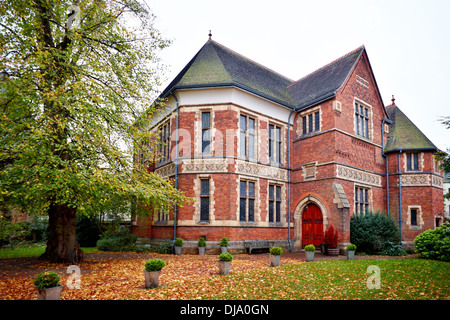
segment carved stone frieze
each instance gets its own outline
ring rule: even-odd
[[[158,168],[154,170],[154,172],[163,176],[167,177],[171,176],[175,174],[175,165],[173,162]]]
[[[401,175],[401,182],[402,186],[429,186],[430,184],[430,175],[428,174],[403,174],[405,175]]]
[[[432,185],[439,188],[443,188],[443,178],[438,176],[432,175]]]
[[[381,187],[381,175],[370,173],[360,170],[340,165],[337,165],[337,177],[340,178],[353,181],[375,186]]]
[[[264,178],[278,180],[287,181],[287,171],[288,170],[272,166],[265,165],[237,160],[236,163],[236,173],[250,175],[259,177]]]
[[[182,167],[182,172],[188,173],[219,172],[227,172],[228,168],[228,164],[226,159],[184,159]]]

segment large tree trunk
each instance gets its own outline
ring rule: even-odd
[[[76,208],[70,208],[66,205],[51,205],[48,211],[49,219],[48,231],[49,231],[46,251],[42,254],[40,258],[54,262],[73,263],[71,264],[81,262],[83,258],[83,253],[76,238]]]

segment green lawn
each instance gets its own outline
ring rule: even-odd
[[[45,251],[45,246],[34,246],[30,247],[18,247],[12,250],[9,248],[4,248],[0,249],[0,259],[16,258],[37,257],[44,253]],[[84,253],[90,253],[98,251],[96,247],[88,248],[84,247],[80,249],[82,249]]]
[[[329,299],[338,300],[342,299],[355,300],[397,300],[404,299],[408,300],[425,299],[450,300],[450,263],[423,259],[387,259],[385,260],[340,260],[318,261],[307,263],[286,265],[275,268],[268,268],[246,272],[231,274],[227,276],[215,276],[203,281],[189,283],[177,288],[183,299],[257,299],[285,299],[306,300]],[[380,289],[368,288],[367,281],[372,274],[366,273],[367,268],[372,265],[378,266],[380,271]],[[173,288],[170,286],[159,288],[161,294],[170,296]]]

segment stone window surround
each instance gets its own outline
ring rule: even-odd
[[[207,225],[214,221],[215,221],[215,217],[214,213],[215,209],[215,203],[214,196],[215,186],[214,182],[213,175],[209,174],[197,174],[194,180],[194,185],[193,185],[195,197],[194,208],[193,220],[196,224],[201,225]],[[209,191],[209,221],[201,221],[200,202],[201,204],[201,180],[210,180]]]
[[[267,210],[266,217],[266,222],[269,223],[269,226],[283,226],[286,224],[287,218],[287,210],[286,199],[287,195],[286,184],[282,183],[278,181],[271,180],[267,180],[267,197],[266,206]],[[282,187],[281,188],[281,196],[280,217],[280,222],[269,222],[269,185],[278,186]],[[276,216],[275,206],[274,209],[274,221]]]
[[[312,135],[321,132],[323,127],[323,120],[321,104],[310,109],[308,109],[299,113],[297,120],[297,125],[296,132],[298,137]],[[314,114],[318,111],[319,113],[319,130],[310,132],[308,130],[309,122],[307,118],[306,125],[307,125],[306,134],[303,134],[303,118],[308,117],[311,113],[313,116],[313,123],[315,123]]]
[[[353,214],[356,214],[356,198],[355,189],[358,188],[363,189],[367,189],[368,191],[368,210],[369,212],[373,212],[373,196],[372,187],[367,185],[356,183],[354,183],[353,190]]]
[[[421,230],[424,224],[423,218],[423,214],[422,209],[420,205],[412,205],[408,206],[406,221],[406,225],[408,226],[410,230]],[[411,225],[411,209],[416,209],[417,215],[417,225]]]
[[[424,152],[404,152],[403,155],[403,172],[423,172],[424,164]],[[407,154],[410,153],[408,154],[417,153],[418,155],[418,170],[408,170],[407,167]]]
[[[356,97],[354,97],[352,108],[353,118],[353,132],[355,136],[361,139],[368,141],[372,141],[373,139],[373,106]],[[356,103],[363,106],[363,107],[368,108],[368,112],[369,122],[368,124],[369,138],[356,134],[355,120],[355,105]]]

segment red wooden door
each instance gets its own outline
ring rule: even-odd
[[[302,218],[302,245],[304,246],[310,244],[316,245],[316,249],[323,241],[323,217],[320,209],[317,205],[313,204],[308,204],[307,208],[304,210]]]

